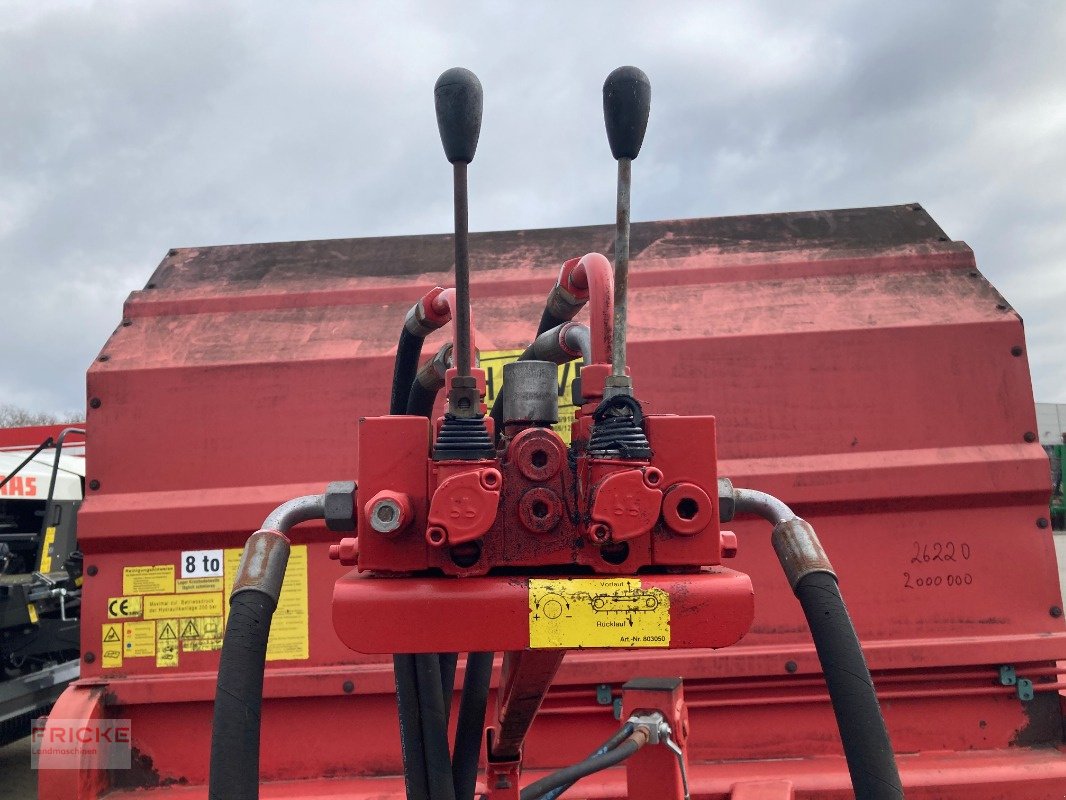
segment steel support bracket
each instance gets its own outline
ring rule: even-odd
[[[688,796],[686,783],[687,763],[686,743],[689,728],[687,708],[684,701],[682,678],[637,678],[623,685],[623,712],[630,717],[658,711],[670,728],[670,746],[645,746],[626,761],[627,795],[630,800],[685,800]]]

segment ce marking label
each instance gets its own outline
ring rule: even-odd
[[[125,596],[109,598],[107,608],[109,619],[114,619],[140,617],[142,614],[142,596]]]

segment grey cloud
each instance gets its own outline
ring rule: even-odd
[[[440,70],[460,63],[477,71],[486,88],[486,123],[471,179],[473,228],[492,229],[588,224],[613,219],[613,168],[604,141],[598,96],[604,75],[619,63],[637,63],[653,77],[653,119],[636,173],[634,218],[649,219],[921,201],[950,234],[973,245],[982,268],[1025,317],[1037,397],[1066,402],[1066,370],[1060,348],[1066,277],[1062,264],[1066,174],[1065,9],[1056,3],[816,3],[797,14],[796,3],[240,3],[112,2],[43,5],[0,16],[0,254],[6,337],[18,343],[0,380],[0,399],[37,408],[63,410],[81,405],[84,370],[116,324],[125,294],[141,285],[169,246],[446,231],[450,223],[450,189],[433,118],[431,86]]]

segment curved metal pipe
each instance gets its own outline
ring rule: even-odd
[[[768,521],[774,526],[797,518],[796,514],[784,502],[769,494],[760,491],[749,489],[733,489],[733,495],[736,514],[747,513],[759,516]]]
[[[286,535],[291,528],[300,523],[307,521],[325,518],[325,494],[301,496],[288,501],[279,506],[266,517],[261,529],[279,532]]]

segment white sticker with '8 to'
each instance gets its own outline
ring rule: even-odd
[[[186,551],[181,552],[181,578],[219,577],[223,575],[224,563],[222,549],[210,550]]]

